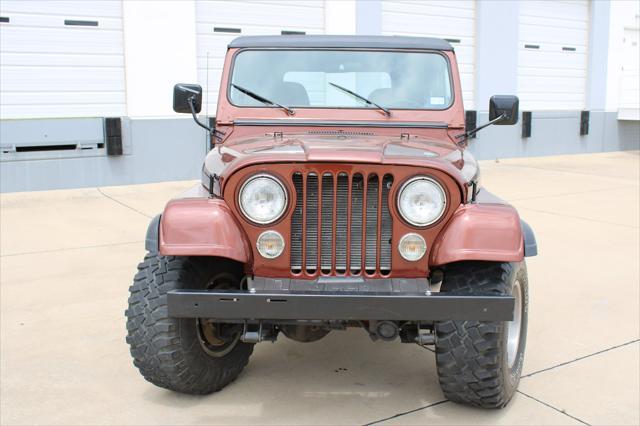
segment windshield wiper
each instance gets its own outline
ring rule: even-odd
[[[277,106],[285,111],[290,115],[294,115],[296,113],[293,109],[270,100],[259,95],[245,88],[232,83],[231,86],[243,93],[260,102],[264,104]]]
[[[330,82],[329,83],[329,84],[349,94],[366,103],[374,106],[384,112],[384,113],[387,117],[391,117],[391,111],[388,109],[362,96],[346,88],[334,83]]]

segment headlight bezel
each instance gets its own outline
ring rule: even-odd
[[[275,259],[282,255],[286,248],[286,241],[280,232],[273,229],[269,229],[264,231],[257,237],[256,242],[256,249],[261,256],[266,259],[270,260]],[[274,234],[282,242],[282,246],[280,250],[277,254],[273,255],[269,255],[264,252],[260,247],[260,243],[263,238],[269,234]]]
[[[396,200],[396,207],[399,217],[408,224],[413,227],[422,229],[430,227],[438,223],[445,215],[449,203],[447,190],[446,190],[444,185],[435,178],[428,175],[416,175],[404,181],[397,193]],[[407,187],[418,181],[427,181],[435,185],[435,188],[441,193],[443,200],[442,208],[438,215],[430,221],[425,223],[416,222],[406,217],[401,207],[401,201],[403,193]]]
[[[398,252],[403,259],[408,262],[416,262],[423,259],[428,250],[428,246],[424,237],[416,232],[409,232],[401,237],[398,243],[397,248]],[[403,242],[410,238],[416,238],[424,245],[424,249],[420,255],[420,256],[415,258],[411,258],[407,253],[402,251]]]
[[[260,226],[267,226],[275,224],[284,217],[288,209],[289,203],[289,196],[287,187],[279,177],[269,173],[257,173],[247,178],[240,187],[237,194],[237,205],[244,219],[253,224]],[[284,200],[282,208],[275,218],[268,220],[257,220],[248,214],[242,202],[242,195],[247,185],[259,178],[266,178],[276,183],[282,191],[284,196]]]

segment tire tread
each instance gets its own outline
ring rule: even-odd
[[[462,321],[451,320],[436,323],[436,360],[439,379],[442,390],[448,400],[486,408],[503,408],[513,396],[504,385],[501,357],[504,322]],[[449,265],[445,273],[443,291],[454,294],[479,293],[490,295],[503,295],[511,293],[511,279],[518,264],[508,263],[478,262],[463,262]]]
[[[131,287],[128,302],[129,306],[125,313],[127,320],[127,339],[134,364],[146,380],[160,387],[189,394],[206,394],[217,391],[229,384],[237,377],[247,364],[253,349],[253,345],[240,342],[228,355],[220,358],[213,358],[206,355],[195,338],[189,338],[182,333],[183,321],[195,321],[191,319],[176,319],[168,316],[167,301],[167,293],[173,289],[187,288],[199,274],[193,260],[186,257],[162,256],[147,254],[139,266]]]

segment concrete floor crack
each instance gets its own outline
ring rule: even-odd
[[[527,378],[537,374],[545,372],[560,367],[577,362],[578,361],[594,356],[613,350],[635,343],[640,342],[640,339],[636,339],[627,342],[604,349],[578,358],[555,365],[550,367],[527,374],[522,376],[521,378]]]
[[[582,420],[581,419],[571,415],[564,410],[560,409],[549,404],[534,397],[523,392],[519,390],[517,390],[518,393],[535,401],[564,415],[573,419],[585,425],[590,425],[590,424]]]
[[[116,203],[148,218],[151,219],[152,217],[137,209],[124,203],[109,195],[104,192],[98,187],[96,189],[100,194]]]
[[[369,426],[383,422],[400,417],[406,415],[420,411],[449,402],[449,400],[444,400],[438,401],[423,407],[421,407],[411,410],[393,415],[382,419],[376,420],[372,422],[364,424],[363,426]]]
[[[25,252],[13,253],[4,255],[0,255],[2,258],[6,257],[10,257],[26,255],[31,255],[51,253],[63,251],[79,250],[86,249],[108,247],[124,245],[137,244],[143,244],[145,241],[132,241],[128,242],[111,243],[95,245],[74,247],[62,248],[46,250],[42,250],[29,252]]]

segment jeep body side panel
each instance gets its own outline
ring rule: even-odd
[[[169,201],[161,218],[159,230],[159,250],[161,255],[192,256],[212,256],[228,258],[246,264],[251,262],[251,250],[245,234],[236,221],[224,200],[207,198],[186,198]]]
[[[431,265],[435,266],[455,262],[473,260],[505,262],[515,262],[522,261],[524,257],[524,244],[519,215],[513,207],[505,204],[478,204],[461,205],[455,212],[451,220],[436,240],[431,255]]]

